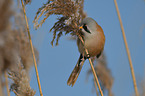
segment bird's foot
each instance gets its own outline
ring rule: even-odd
[[[90,54],[87,54],[85,58],[88,59],[90,58]]]

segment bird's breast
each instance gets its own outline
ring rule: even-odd
[[[82,44],[80,40],[78,40],[78,47],[79,51],[81,54],[85,54],[86,55],[84,48],[85,45],[85,47],[88,51],[90,56],[93,57],[91,56],[95,56],[101,53],[103,50],[104,49],[105,37],[101,37],[100,35],[95,35],[97,36],[93,36],[89,38],[85,38],[84,47]]]

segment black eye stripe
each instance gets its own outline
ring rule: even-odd
[[[91,33],[88,29],[86,23],[85,25],[84,23],[83,28],[86,32]]]
[[[83,27],[86,32],[88,29],[85,23],[83,26]]]

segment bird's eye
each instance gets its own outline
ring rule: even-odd
[[[86,24],[84,24],[83,27],[83,29],[87,32],[91,34],[91,33],[88,29]]]

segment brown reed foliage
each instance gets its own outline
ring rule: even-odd
[[[112,77],[110,69],[108,69],[107,65],[106,58],[105,54],[103,54],[97,59],[96,60],[96,62],[95,59],[93,57],[92,60],[93,58],[92,62],[93,61],[97,63],[95,65],[95,70],[98,77],[99,81],[101,85],[101,87],[104,93],[106,89],[107,92],[108,90],[108,96],[113,96],[113,94],[111,90],[112,89],[113,81],[113,77]],[[90,70],[89,68],[87,75],[87,79],[89,75],[92,74],[91,68]],[[93,78],[93,82],[94,84],[94,80]]]
[[[36,92],[32,89],[31,88],[29,82],[30,80],[28,75],[25,69],[24,68],[23,64],[22,64],[20,60],[17,64],[18,67],[17,68],[15,71],[10,71],[8,72],[9,76],[9,78],[13,80],[13,82],[15,83],[11,84],[10,90],[14,92],[17,96],[34,96]]]
[[[9,23],[9,18],[12,16],[13,12],[10,6],[11,6],[12,2],[11,0],[0,0],[0,32],[6,31],[4,30],[8,27]],[[9,6],[9,7],[8,8],[8,6]]]
[[[63,35],[64,32],[65,34],[65,35],[69,33],[72,35],[81,35],[79,31],[79,28],[78,27],[80,23],[86,16],[86,15],[83,10],[83,6],[84,0],[50,0],[40,8],[39,9],[37,13],[36,14],[34,21],[34,25],[36,29],[41,26],[42,26],[42,25],[50,15],[59,15],[60,17],[59,16],[58,20],[53,26],[50,30],[51,31],[53,31],[53,38],[51,42],[52,46],[53,46],[54,41],[56,38],[56,45],[58,45],[59,38]],[[42,19],[38,25],[38,21],[43,14],[45,17],[44,19],[43,17],[43,21]]]
[[[0,18],[1,18],[0,23],[0,74],[2,74],[5,70],[9,69],[11,70],[13,69],[14,71],[17,66],[17,58],[20,57],[21,57],[21,59],[25,69],[26,69],[28,73],[28,71],[33,64],[33,62],[31,50],[30,48],[27,34],[25,32],[26,30],[24,21],[20,8],[20,13],[16,13],[16,11],[12,10],[12,4],[11,0],[3,0],[3,4],[0,8],[0,13],[1,11]],[[10,22],[10,18],[12,18],[16,21],[13,22]],[[38,59],[38,53],[36,49],[35,50],[36,54]],[[2,23],[1,21],[2,19]]]
[[[0,0],[0,19],[1,17],[0,24],[0,88],[0,95],[4,95],[1,94],[5,85],[5,83],[3,83],[3,81],[4,75],[3,77],[4,72],[8,71],[12,74],[10,74],[11,79],[16,79],[12,85],[11,86],[15,85],[14,84],[18,86],[17,88],[25,89],[23,90],[18,90],[18,93],[15,89],[14,92],[16,92],[19,94],[23,94],[19,96],[35,96],[32,94],[36,93],[34,91],[30,91],[31,88],[30,87],[28,83],[29,83],[29,75],[28,73],[30,69],[33,65],[33,61],[32,54],[29,43],[27,34],[26,33],[26,28],[24,20],[24,16],[22,14],[22,10],[13,6],[13,1],[11,0]],[[18,67],[19,58],[21,58],[22,65],[24,69],[23,69],[20,71],[17,70],[21,67]],[[35,52],[37,55],[37,59],[38,57],[38,52],[35,47]],[[21,85],[19,85],[22,84],[23,81],[23,85]],[[18,75],[18,76],[16,75],[17,73]],[[17,83],[17,84],[14,83],[18,82]],[[25,84],[26,82],[26,85],[24,85]],[[25,94],[27,95],[22,95]],[[14,9],[15,8],[17,9]]]

